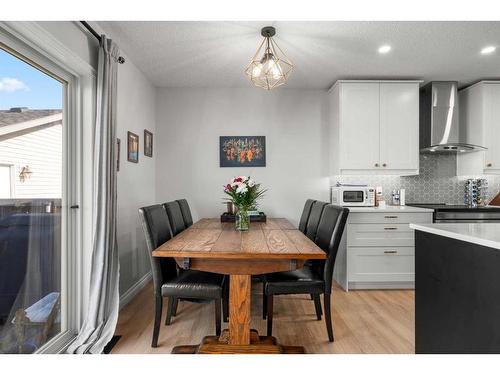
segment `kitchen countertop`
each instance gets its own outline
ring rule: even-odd
[[[436,223],[434,224],[410,224],[410,228],[421,231],[446,237],[480,245],[500,250],[500,223]]]
[[[431,213],[435,210],[429,208],[425,208],[410,206],[394,206],[388,205],[384,208],[374,207],[347,207],[351,213],[358,213],[356,212],[364,213],[377,212],[386,213],[404,212],[411,213]]]

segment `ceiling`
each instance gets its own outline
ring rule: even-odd
[[[433,80],[458,80],[461,87],[481,79],[500,78],[500,22],[362,22],[358,21],[338,22],[225,22],[115,21],[98,23],[106,32],[111,34],[125,53],[157,87],[247,87],[251,85],[244,73],[245,68],[254,54],[261,40],[260,29],[264,26],[271,25],[277,28],[276,41],[296,66],[285,88],[327,89],[338,79],[398,78]],[[492,55],[481,55],[480,50],[489,44],[499,47]],[[392,45],[392,50],[384,55],[378,53],[378,48],[384,44]]]

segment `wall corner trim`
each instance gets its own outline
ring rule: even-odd
[[[35,21],[0,21],[0,28],[17,38],[38,52],[45,56],[49,56],[68,71],[77,76],[91,76],[96,77],[98,72],[86,61],[79,56],[67,46],[60,41],[53,35],[42,27]]]
[[[119,306],[119,310],[120,310],[124,307],[143,289],[149,282],[152,278],[152,274],[153,273],[149,272],[146,274],[120,296]]]

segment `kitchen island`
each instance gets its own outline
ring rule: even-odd
[[[500,353],[500,224],[492,223],[456,223],[452,224],[409,224],[415,232],[415,353]]]

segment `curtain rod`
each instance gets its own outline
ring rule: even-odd
[[[81,24],[100,42],[101,42],[101,36],[85,21],[80,21]],[[125,63],[125,59],[121,56],[119,56],[118,61],[121,64]]]

